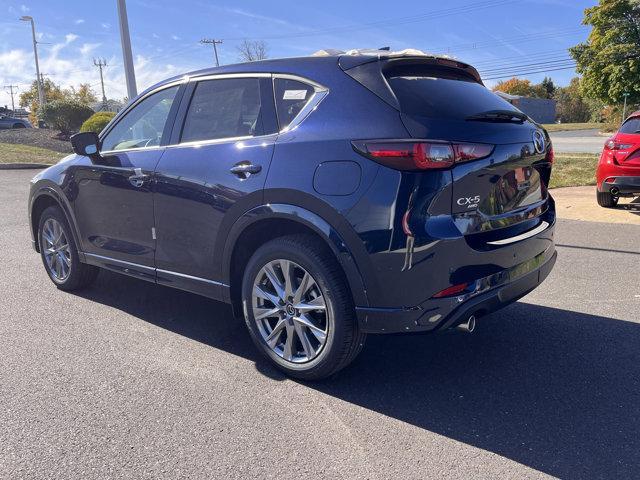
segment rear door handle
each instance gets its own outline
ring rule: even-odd
[[[142,169],[140,168],[135,168],[134,170],[134,174],[129,177],[128,178],[129,181],[133,186],[138,188],[143,186],[146,179],[149,178],[149,175],[142,173]]]
[[[260,172],[262,168],[260,165],[255,165],[249,162],[245,161],[244,162],[240,162],[234,165],[230,170],[230,172],[242,179],[247,179],[252,174],[256,174]]]

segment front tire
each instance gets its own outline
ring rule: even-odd
[[[609,208],[614,208],[618,203],[619,197],[614,196],[609,192],[603,192],[597,191],[597,200],[598,204],[602,207]]]
[[[49,277],[60,290],[70,291],[80,289],[89,285],[96,279],[98,268],[80,262],[76,245],[68,223],[60,207],[52,206],[44,210],[39,220],[38,233],[38,239],[42,261]]]
[[[292,235],[271,240],[258,249],[250,259],[244,272],[242,288],[242,298],[245,321],[254,342],[262,353],[278,368],[290,376],[306,380],[318,380],[332,375],[349,364],[361,349],[366,336],[359,331],[352,298],[343,272],[332,254],[323,243],[308,235]]]

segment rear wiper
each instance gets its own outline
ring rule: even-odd
[[[466,117],[465,120],[470,121],[482,121],[509,122],[522,123],[528,119],[527,115],[521,112],[508,110],[491,110],[472,115]]]

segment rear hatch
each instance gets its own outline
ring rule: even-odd
[[[614,157],[617,163],[626,167],[640,167],[640,117],[631,117],[625,121],[613,139],[613,142],[607,142],[606,148],[613,146],[614,153]]]
[[[380,62],[379,70],[393,96],[394,105],[400,112],[401,119],[412,138],[433,142],[448,142],[452,144],[489,145],[493,147],[489,155],[479,159],[457,161],[451,168],[452,182],[451,211],[458,229],[465,235],[493,232],[486,236],[487,241],[518,235],[539,225],[548,207],[548,185],[552,152],[548,136],[545,131],[512,105],[486,88],[480,81],[476,71],[467,65],[446,59],[417,59],[397,58]],[[366,78],[361,74],[359,81]]]

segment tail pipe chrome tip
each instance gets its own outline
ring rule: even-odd
[[[456,326],[456,330],[467,333],[471,333],[474,331],[476,323],[476,319],[474,315],[471,315],[465,322],[461,323]]]
[[[618,187],[613,187],[610,189],[610,193],[615,196],[617,196],[619,193],[620,192]]]

